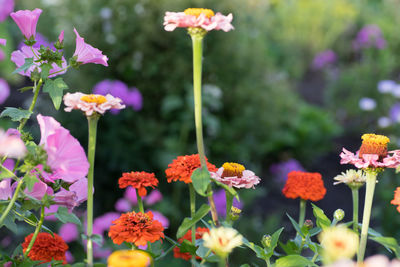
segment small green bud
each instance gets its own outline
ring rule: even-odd
[[[242,211],[238,208],[233,206],[231,208],[230,216],[232,220],[233,221],[237,221],[235,220],[239,219],[241,212]]]
[[[262,244],[264,248],[269,248],[271,244],[272,237],[269,235],[264,235],[261,241],[261,245]]]
[[[344,220],[343,219],[345,215],[345,212],[341,209],[337,209],[334,213],[334,219],[336,219],[338,221]]]
[[[312,229],[313,227],[314,226],[312,221],[308,219],[309,220],[305,220],[304,225],[307,229]]]

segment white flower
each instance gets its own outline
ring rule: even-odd
[[[363,185],[366,181],[366,176],[362,170],[357,170],[351,169],[344,172],[343,172],[335,177],[333,178],[338,182],[334,182],[334,185],[342,183],[344,183],[350,186],[354,186],[359,187]]]
[[[218,228],[212,228],[209,233],[204,233],[203,238],[204,242],[204,246],[210,249],[217,255],[222,258],[226,258],[229,253],[236,247],[242,245],[243,241],[243,237],[233,228],[220,227]]]

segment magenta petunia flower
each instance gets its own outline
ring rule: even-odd
[[[359,151],[358,150],[355,154],[343,148],[342,152],[340,155],[341,159],[340,164],[353,164],[357,168],[397,168],[400,164],[400,150],[387,151],[387,144],[390,140],[385,136],[381,135],[369,134],[364,134],[362,137],[363,141]]]
[[[61,179],[66,182],[73,183],[86,177],[89,168],[89,164],[84,150],[77,139],[74,138],[67,129],[63,128],[56,120],[51,117],[39,115],[37,117],[40,128],[41,136],[40,145],[43,145],[48,155],[47,164],[52,168],[52,175],[51,173],[52,180]]]
[[[32,38],[34,39],[36,34],[36,28],[39,17],[41,15],[42,11],[43,10],[37,8],[32,11],[30,10],[20,10],[16,12],[11,13],[10,15],[20,29],[22,33],[25,37],[28,40]]]
[[[7,19],[7,18],[10,14],[10,13],[14,11],[14,0],[0,0],[0,22],[1,22]]]
[[[24,143],[19,137],[5,132],[1,129],[0,130],[0,156],[4,157],[5,156],[11,158],[20,158],[24,157],[27,151]]]
[[[25,62],[26,57],[27,58],[34,58],[35,61],[40,54],[38,51],[38,48],[31,47],[24,45],[23,45],[21,49],[16,51],[12,52],[11,56],[11,60],[16,64],[17,68],[21,67]],[[62,57],[62,67],[60,68],[56,63],[52,63],[52,69],[50,69],[49,74],[49,78],[50,78],[66,73],[67,63],[64,57]],[[29,77],[31,76],[31,72],[36,68],[38,68],[39,72],[41,71],[40,65],[38,62],[34,62],[34,66],[33,64],[29,69],[24,72],[25,71],[20,71],[19,74]]]
[[[235,163],[224,163],[222,167],[216,172],[210,172],[211,178],[221,182],[231,187],[242,188],[254,188],[254,185],[260,183],[260,178],[254,174],[254,172],[245,169],[243,165]]]
[[[232,14],[225,16],[220,13],[219,12],[215,14],[212,10],[208,9],[198,8],[189,8],[182,12],[166,12],[164,19],[164,29],[167,31],[174,31],[177,27],[188,28],[201,28],[207,31],[216,30],[222,30],[226,32],[234,29],[231,23],[233,18]]]
[[[97,64],[101,64],[105,66],[108,66],[108,57],[102,54],[102,51],[89,45],[84,42],[84,38],[80,37],[80,36],[76,29],[74,27],[74,31],[76,35],[76,49],[73,56],[76,57],[76,61],[82,64],[92,63]]]
[[[6,101],[10,94],[10,89],[8,84],[4,79],[0,78],[0,105],[4,103]]]
[[[89,95],[78,92],[73,94],[69,93],[65,94],[63,98],[65,106],[66,106],[65,111],[69,112],[75,109],[79,109],[84,112],[86,116],[90,116],[94,113],[103,114],[110,109],[121,109],[125,108],[125,105],[121,104],[122,100],[109,94],[105,96],[92,94]]]

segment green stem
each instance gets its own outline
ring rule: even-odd
[[[206,262],[206,258],[211,254],[211,249],[209,249],[205,255],[200,263],[200,265],[202,265]]]
[[[35,106],[40,90],[43,81],[40,79],[38,84],[37,85],[35,80],[34,85],[34,96],[33,98],[30,106],[29,109],[30,113],[31,111],[32,113]],[[20,131],[22,130],[26,123],[28,119],[25,118],[21,120],[20,124],[17,129]]]
[[[312,262],[316,262],[315,261],[317,258],[319,254],[316,252],[311,260]]]
[[[3,213],[0,218],[0,226],[2,225],[5,219],[12,208],[17,198],[22,185],[24,180],[22,179],[21,178],[18,182],[16,189],[13,196],[6,209]]]
[[[218,266],[221,267],[225,267],[226,265],[226,258],[220,258],[220,260]]]
[[[139,210],[141,213],[145,213],[144,212],[143,202],[141,197],[138,192],[138,189],[136,189],[136,193],[137,199]]]
[[[359,197],[359,188],[357,187],[358,188],[354,188],[350,189],[352,190],[353,208],[353,229],[357,234],[358,232],[358,221]]]
[[[300,209],[299,222],[299,226],[302,227],[304,223],[306,211],[306,200],[301,199],[300,202]]]
[[[96,146],[97,126],[99,118],[99,115],[96,114],[89,117],[87,117],[88,121],[88,130],[89,134],[88,147],[88,160],[90,165],[88,173],[88,179],[87,214],[87,263],[89,267],[93,265],[93,245],[92,241],[93,227],[93,192],[94,174],[94,170],[95,150]]]
[[[233,200],[234,196],[227,191],[225,191],[226,197],[226,220],[228,224],[230,224],[232,223],[231,216],[231,211],[233,203]]]
[[[376,182],[377,177],[377,173],[373,171],[367,169],[366,174],[366,190],[364,206],[362,226],[361,230],[361,234],[359,250],[357,256],[357,260],[360,264],[363,261],[365,253],[368,232],[371,213],[373,199]]]
[[[264,261],[266,261],[267,267],[270,267],[271,266],[270,259],[268,258]]]
[[[200,158],[201,166],[203,169],[207,170],[204,147],[203,135],[202,124],[202,90],[201,86],[202,72],[202,43],[203,37],[196,35],[191,35],[193,47],[193,78],[194,100],[195,123],[196,131],[196,136],[198,152]]]
[[[196,203],[195,205],[196,199],[196,194],[193,186],[190,182],[189,186],[190,198],[190,204],[191,218],[195,218],[194,217],[196,210]],[[192,228],[191,226],[192,236],[192,244],[195,245],[195,240],[196,240],[195,236],[196,230],[196,224],[193,224]],[[193,257],[195,257],[194,255]]]
[[[41,208],[40,219],[36,227],[35,231],[29,244],[27,248],[24,253],[24,257],[27,257],[34,244],[34,243],[41,228],[44,220],[45,208],[45,207],[43,204]]]
[[[221,226],[220,225],[218,217],[218,214],[216,209],[215,202],[213,196],[213,192],[210,184],[207,192],[209,204],[210,206],[212,218],[213,221],[215,226],[217,227]]]

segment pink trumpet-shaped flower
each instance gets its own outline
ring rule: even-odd
[[[27,151],[24,142],[17,136],[10,134],[7,133],[0,129],[0,156],[5,156],[11,158],[20,158],[24,157]]]
[[[7,18],[14,9],[14,0],[0,0],[0,22],[1,22],[7,19]]]
[[[89,45],[90,44],[85,43],[84,38],[80,37],[80,36],[76,29],[74,27],[74,31],[76,35],[76,49],[73,56],[76,57],[76,61],[79,63],[83,64],[92,63],[97,64],[101,64],[105,66],[108,66],[108,57],[102,54],[102,51]]]
[[[28,10],[20,10],[16,12],[11,13],[10,15],[15,22],[16,23],[27,40],[31,39],[31,37],[35,38],[36,32],[36,28],[39,17],[41,15],[42,11],[43,10],[37,8],[32,11]]]
[[[58,38],[58,42],[61,43],[63,42],[64,38],[64,30],[62,30]]]

